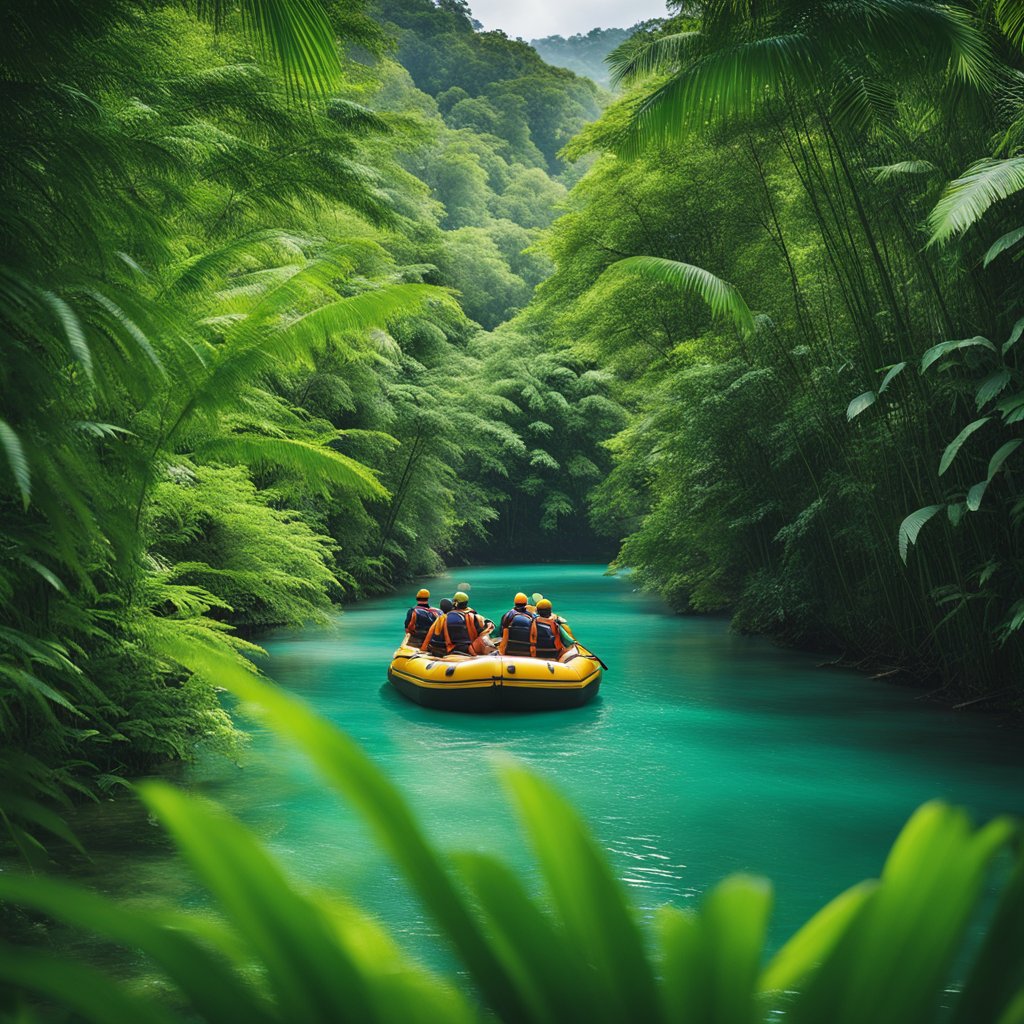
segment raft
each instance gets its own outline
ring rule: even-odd
[[[423,706],[450,711],[549,710],[579,707],[591,700],[598,692],[602,675],[601,662],[583,647],[573,644],[557,661],[525,656],[504,656],[497,653],[477,656],[451,655],[438,658],[407,645],[397,648],[389,667],[388,679],[403,696]]]

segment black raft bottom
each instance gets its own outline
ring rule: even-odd
[[[467,687],[423,687],[389,672],[389,680],[404,697],[422,706],[446,711],[477,712],[508,710],[559,710],[583,706],[599,692],[600,677],[581,688],[519,687],[503,685],[486,685]]]

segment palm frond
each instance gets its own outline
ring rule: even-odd
[[[760,103],[779,91],[786,82],[797,82],[809,87],[818,82],[823,59],[812,39],[803,33],[792,33],[732,45],[700,56],[681,70],[637,105],[617,148],[624,155],[633,157],[652,144],[676,141],[715,120],[748,114]]]
[[[730,318],[742,333],[749,334],[754,330],[753,317],[741,293],[731,284],[703,269],[686,263],[652,256],[635,256],[618,261],[610,266],[602,276],[629,273],[637,273],[654,282],[663,284],[685,294],[693,295],[703,300],[715,314]]]
[[[997,0],[996,7],[996,15],[1000,28],[1010,41],[1019,48],[1024,46],[1024,6],[1017,0]]]
[[[686,57],[698,49],[703,38],[700,32],[690,31],[662,36],[649,40],[636,36],[631,37],[610,53],[605,59],[610,69],[610,79],[613,86],[632,83],[657,71],[661,71],[678,64]]]
[[[951,66],[956,77],[978,88],[991,88],[996,80],[996,61],[984,33],[970,14],[953,6],[921,2],[917,0],[833,0],[820,5],[815,12],[820,32],[828,35],[844,48],[853,47],[876,58],[901,60],[909,54]]]
[[[954,236],[962,234],[979,221],[988,209],[997,202],[1024,190],[1024,156],[1002,159],[985,158],[974,163],[959,177],[948,184],[929,217],[928,226],[932,230],[928,245],[944,243]]]
[[[878,183],[884,183],[904,176],[919,175],[926,175],[936,173],[938,169],[932,162],[924,160],[909,160],[886,165],[876,166],[867,168]]]
[[[281,67],[289,90],[294,95],[303,88],[324,96],[338,86],[341,75],[341,65],[332,29],[325,10],[319,0],[241,0],[240,6],[244,28],[264,53],[269,53]],[[236,6],[226,0],[195,0],[199,14],[219,25]]]
[[[16,485],[21,495],[23,506],[28,509],[31,499],[31,471],[19,435],[5,420],[0,419],[0,446],[3,450]]]

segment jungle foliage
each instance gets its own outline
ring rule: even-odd
[[[975,830],[963,812],[937,802],[920,807],[899,835],[879,875],[838,894],[768,957],[764,951],[773,893],[768,880],[740,874],[727,878],[705,895],[698,910],[665,906],[644,923],[582,819],[550,785],[513,762],[500,765],[498,774],[534,853],[542,897],[531,895],[506,861],[490,851],[440,851],[429,840],[400,793],[353,742],[295,698],[219,652],[193,646],[179,653],[185,662],[229,687],[279,733],[302,744],[324,783],[353,805],[427,913],[461,968],[459,977],[442,977],[419,966],[377,922],[342,897],[301,887],[243,824],[206,799],[151,781],[139,793],[212,898],[215,915],[166,907],[131,908],[63,881],[8,873],[0,878],[0,897],[36,920],[52,920],[145,956],[146,982],[128,982],[40,946],[0,947],[0,976],[9,988],[0,1013],[27,1022],[53,1011],[98,1024],[138,1021],[398,1021],[620,1021],[745,1023],[768,1021],[846,1024],[926,1024],[941,1017],[955,1024],[1016,1024],[1024,1011],[1024,932],[1020,926],[1024,887],[1019,824],[1001,817]],[[973,928],[980,938],[966,954],[962,947]]]
[[[955,700],[1020,701],[1024,669],[1024,495],[1021,490],[1021,348],[1022,168],[1021,31],[1017,5],[876,2],[739,4],[709,0],[680,6],[674,19],[625,41],[608,60],[624,95],[569,145],[567,156],[597,158],[542,244],[557,272],[542,284],[527,319],[615,375],[630,422],[609,444],[616,468],[592,493],[592,519],[612,537],[626,537],[617,560],[682,610],[733,609],[740,627],[840,653],[846,662],[930,680]]]
[[[522,95],[504,105],[512,121],[489,133],[442,110],[389,55],[395,41],[364,9],[351,3],[185,4],[123,0],[69,4],[44,1],[18,9],[0,45],[2,148],[0,434],[0,805],[10,832],[29,853],[42,830],[64,831],[58,819],[27,798],[108,789],[160,759],[186,757],[202,739],[231,749],[237,737],[210,684],[198,681],[165,650],[169,638],[213,639],[227,648],[249,651],[252,629],[321,618],[336,600],[382,589],[494,543],[489,529],[510,506],[518,525],[500,533],[508,544],[557,545],[558,525],[584,509],[587,486],[610,462],[585,420],[599,404],[607,433],[621,425],[601,374],[525,332],[488,334],[526,303],[551,264],[531,248],[566,194],[533,141]],[[584,114],[542,104],[550,151],[577,130]],[[521,60],[521,47],[495,38],[487,52]],[[546,68],[531,50],[515,88]],[[593,86],[552,70],[549,76],[590,98]]]

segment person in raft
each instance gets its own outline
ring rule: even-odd
[[[528,597],[520,591],[514,596],[514,607],[505,613],[500,621],[501,637],[499,648],[500,653],[512,655],[530,655],[535,647],[535,631],[533,625],[535,616],[528,606]]]
[[[528,607],[528,598],[526,594],[522,592],[518,592],[515,596],[512,608],[504,613],[499,624],[499,631],[503,635],[511,620],[517,615],[531,615],[531,611]]]
[[[460,590],[453,595],[454,608],[446,614],[440,615],[434,622],[421,645],[421,650],[428,651],[435,636],[443,637],[445,654],[459,653],[468,655],[478,638],[485,636],[494,629],[494,623],[484,618],[468,607],[469,596]]]
[[[441,614],[441,610],[429,606],[430,592],[424,588],[417,592],[416,599],[416,605],[408,610],[405,621],[405,629],[408,636],[408,643],[413,646],[418,646],[423,643],[434,622]]]
[[[536,628],[535,657],[559,658],[566,648],[563,638],[563,631],[570,641],[574,639],[566,621],[553,613],[552,603],[547,597],[537,600],[535,624]]]
[[[428,652],[435,657],[443,657],[447,654],[446,645],[443,633],[435,632],[430,632],[428,639]],[[454,607],[453,601],[449,598],[442,598],[439,603],[440,612],[442,617],[447,615]]]

